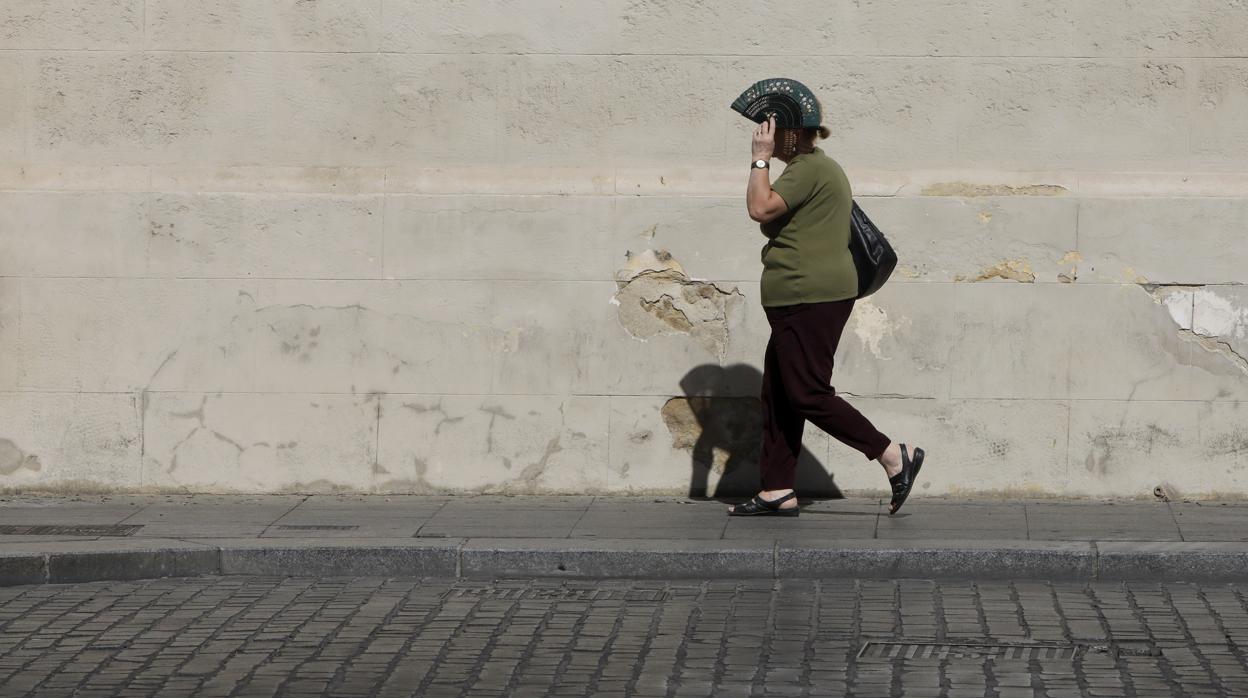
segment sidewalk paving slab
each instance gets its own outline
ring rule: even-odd
[[[0,585],[206,574],[412,576],[701,577],[867,577],[1065,579],[1248,580],[1248,503],[1001,501],[914,498],[898,516],[888,516],[886,500],[870,498],[810,501],[796,519],[726,517],[726,503],[677,497],[333,495],[215,496],[187,495],[41,497],[0,495],[0,524],[62,526],[123,524],[142,526],[125,536],[0,535]]]

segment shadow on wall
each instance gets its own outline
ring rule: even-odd
[[[761,449],[762,433],[761,391],[762,373],[755,367],[745,364],[736,364],[725,367],[708,363],[690,370],[679,382],[684,397],[671,398],[663,407],[662,416],[674,439],[674,447],[691,449],[691,473],[689,493],[690,498],[706,498],[711,469],[722,473],[714,492],[714,498],[738,499],[756,494],[760,483],[758,463]],[[796,489],[804,498],[843,498],[842,494],[824,465],[804,447],[798,460]]]

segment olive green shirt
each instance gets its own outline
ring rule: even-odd
[[[789,208],[785,213],[770,222],[760,224],[761,232],[770,239],[763,248],[761,257],[764,268],[761,280],[762,306],[771,307],[849,299],[857,295],[857,272],[849,249],[850,221],[852,194],[848,179],[840,165],[816,146],[813,152],[796,155],[772,185],[772,189],[783,198]]]

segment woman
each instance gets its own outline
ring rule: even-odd
[[[895,443],[875,428],[869,420],[835,393],[830,383],[835,351],[857,294],[857,273],[848,247],[852,201],[849,182],[840,165],[813,144],[816,138],[828,138],[828,128],[777,128],[774,114],[756,128],[752,138],[753,160],[747,191],[747,211],[769,240],[762,249],[761,297],[772,332],[765,353],[762,396],[764,437],[760,462],[762,489],[751,501],[729,508],[730,516],[796,516],[799,512],[794,479],[806,420],[883,466],[893,492],[889,513],[895,513],[907,499],[924,458],[924,450]],[[768,164],[773,156],[787,164],[782,175],[771,185]]]

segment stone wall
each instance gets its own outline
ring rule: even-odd
[[[821,97],[833,136],[821,146],[846,166],[859,200],[894,240],[902,262],[891,284],[857,307],[840,349],[834,384],[893,438],[929,447],[922,494],[1049,495],[1246,495],[1248,486],[1248,124],[1248,4],[1240,0],[887,0],[745,4],[681,0],[474,1],[318,0],[0,0],[0,489],[290,492],[721,492],[752,487],[757,453],[759,367],[768,329],[758,302],[760,233],[744,212],[750,125],[727,106],[751,81],[779,75],[803,80]],[[886,486],[878,467],[808,426],[804,489],[866,492]]]

